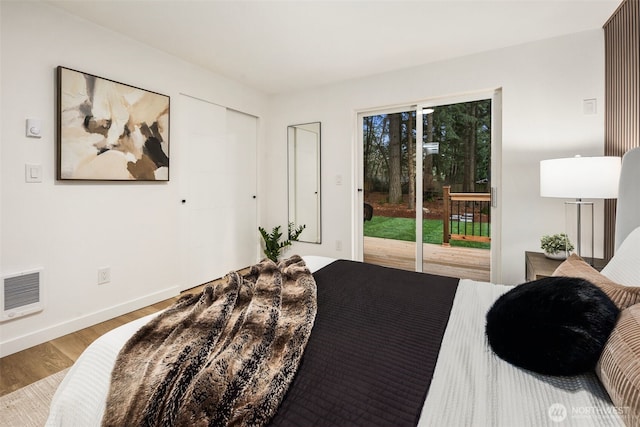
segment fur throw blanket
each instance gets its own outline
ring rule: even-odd
[[[299,256],[294,256],[277,264],[267,260],[253,266],[245,276],[233,271],[221,283],[206,286],[200,295],[186,295],[139,330],[125,345],[118,356],[113,372],[102,426],[258,426],[266,424],[275,413],[295,374],[313,325],[317,309],[315,280]]]

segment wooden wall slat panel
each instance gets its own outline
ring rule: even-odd
[[[604,25],[605,49],[605,155],[621,156],[629,149],[640,146],[640,0],[625,0],[611,17]],[[609,260],[613,255],[614,247],[616,200],[605,200],[604,257]]]

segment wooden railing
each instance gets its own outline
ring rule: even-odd
[[[490,242],[490,227],[491,197],[490,193],[450,193],[451,186],[443,186],[443,201],[444,205],[443,220],[443,245],[449,245],[451,240],[462,240],[478,242]]]

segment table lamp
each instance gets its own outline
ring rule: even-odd
[[[593,202],[583,201],[583,199],[608,199],[617,198],[618,192],[618,184],[621,167],[621,158],[608,156],[594,157],[576,157],[545,160],[540,162],[540,195],[544,197],[567,198],[575,199],[575,201],[565,201],[565,205],[576,205],[577,227],[577,254],[581,256],[582,242],[582,207],[591,207],[591,264],[593,263],[594,247]]]

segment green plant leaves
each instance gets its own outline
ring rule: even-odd
[[[300,235],[306,226],[307,225],[302,225],[296,228],[295,227],[294,223],[288,223],[288,239],[284,241],[280,242],[282,237],[282,233],[279,226],[274,227],[269,234],[263,227],[258,227],[260,233],[264,241],[265,245],[264,254],[272,261],[277,262],[283,249],[291,245],[291,241],[297,241]]]

